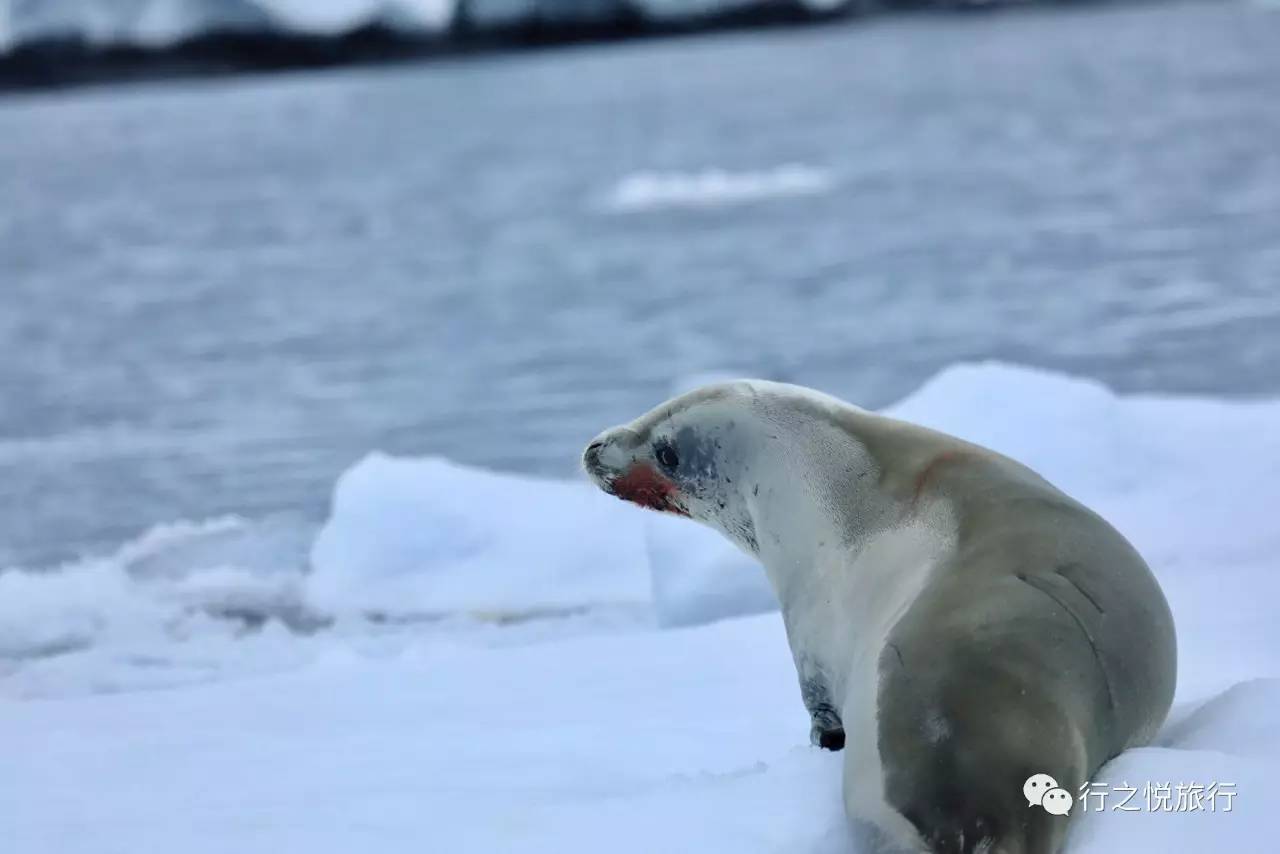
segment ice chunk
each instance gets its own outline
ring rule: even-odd
[[[741,171],[710,169],[694,172],[636,172],[621,179],[609,194],[606,203],[607,209],[621,213],[676,208],[705,208],[747,203],[768,199],[818,194],[829,191],[835,184],[835,178],[826,170],[803,164],[787,164],[761,170]]]
[[[398,459],[375,452],[344,473],[336,485],[332,513],[313,546],[311,590],[315,602],[334,612],[378,612],[393,616],[435,615],[464,610],[497,617],[595,604],[646,603],[649,599],[649,578],[639,513],[582,482],[553,481],[470,469],[438,458]]]

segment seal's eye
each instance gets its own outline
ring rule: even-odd
[[[672,447],[664,444],[658,447],[656,451],[656,459],[663,467],[669,470],[674,470],[678,465],[679,461],[678,456]]]

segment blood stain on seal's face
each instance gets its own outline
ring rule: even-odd
[[[624,474],[613,481],[612,490],[617,497],[644,507],[688,517],[689,513],[677,504],[674,499],[680,493],[676,484],[656,471],[653,467],[643,463],[635,463]]]

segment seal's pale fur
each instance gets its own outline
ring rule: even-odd
[[[848,814],[877,828],[888,847],[937,851],[1054,852],[1060,846],[1068,819],[1028,810],[1020,790],[1027,775],[1045,771],[1067,786],[1078,785],[1118,751],[1148,739],[1163,720],[1172,697],[1175,655],[1172,621],[1161,591],[1141,558],[1109,525],[1024,466],[989,450],[940,433],[877,415],[808,389],[759,380],[708,386],[673,399],[629,424],[603,433],[588,447],[583,463],[598,485],[624,499],[705,522],[761,561],[780,602],[816,744],[846,748],[844,786]]]

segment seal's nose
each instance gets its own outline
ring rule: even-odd
[[[605,444],[603,441],[597,440],[588,445],[583,455],[583,461],[584,465],[589,472],[595,473],[599,473],[601,469],[600,456],[601,451]]]

